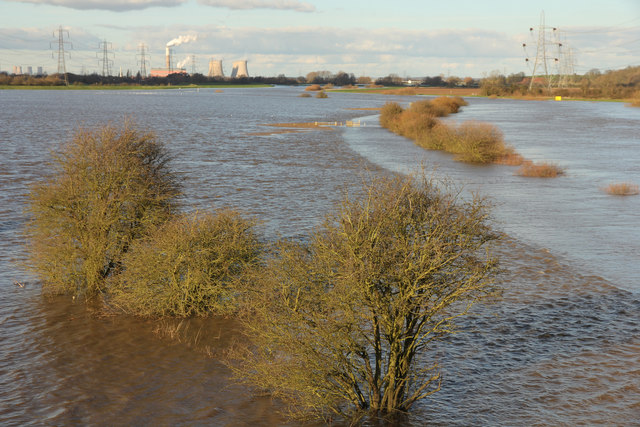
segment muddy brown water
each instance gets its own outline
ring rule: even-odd
[[[331,93],[328,99],[298,98],[299,88],[266,89],[154,91],[0,91],[0,363],[0,425],[293,425],[279,415],[280,404],[234,383],[218,356],[237,335],[233,320],[216,318],[158,322],[121,316],[101,316],[84,303],[66,298],[42,298],[39,284],[17,265],[24,257],[20,236],[27,185],[43,174],[48,153],[80,124],[90,127],[134,113],[139,125],[154,129],[175,155],[175,168],[185,173],[187,192],[185,203],[191,209],[232,205],[262,219],[264,236],[303,238],[340,197],[341,189],[358,186],[363,170],[375,173],[407,172],[421,163],[494,200],[496,225],[510,236],[497,250],[504,268],[502,298],[478,306],[462,323],[467,330],[440,343],[429,356],[439,360],[444,378],[443,389],[414,408],[407,425],[640,425],[640,270],[638,212],[640,197],[615,198],[598,190],[611,181],[640,181],[639,150],[640,111],[620,104],[535,102],[476,99],[452,120],[483,120],[497,124],[517,150],[529,158],[554,161],[567,168],[567,176],[553,180],[529,180],[515,176],[513,168],[502,166],[476,167],[454,162],[445,154],[426,152],[378,127],[370,111],[352,109],[379,107],[390,99],[409,103],[413,98]],[[342,121],[360,117],[365,127],[271,135],[251,135],[264,130],[263,123]]]

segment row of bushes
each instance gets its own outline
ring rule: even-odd
[[[438,119],[458,112],[461,107],[468,104],[461,97],[439,97],[434,99],[415,102],[405,109],[395,102],[386,103],[381,110],[380,125],[395,133],[411,139],[418,145],[426,149],[446,151],[455,155],[455,159],[463,162],[484,164],[493,163],[515,166],[521,166],[517,173],[522,176],[533,177],[555,177],[563,174],[563,169],[553,163],[545,162],[537,164],[525,159],[510,146],[505,144],[502,132],[492,124],[471,121],[458,124],[447,124]]]
[[[441,388],[436,361],[427,359],[426,349],[436,340],[454,331],[454,320],[468,310],[471,304],[491,291],[497,262],[484,247],[496,237],[488,222],[488,207],[484,199],[457,200],[459,192],[433,182],[425,175],[370,179],[356,198],[345,195],[343,201],[305,241],[278,240],[271,245],[259,238],[255,221],[230,210],[186,214],[182,205],[180,176],[171,169],[166,149],[148,132],[140,132],[129,124],[120,129],[109,125],[98,131],[80,130],[51,161],[49,175],[31,188],[27,231],[31,268],[41,279],[44,292],[101,299],[109,309],[142,316],[197,316],[211,314],[235,315],[245,336],[228,356],[227,362],[240,380],[283,399],[297,416],[358,419],[364,414],[374,417],[406,412],[416,402]]]
[[[446,124],[437,119],[459,111],[460,107],[468,104],[461,97],[440,97],[432,100],[425,100],[412,103],[407,109],[403,109],[398,103],[386,103],[381,110],[380,121],[381,125],[395,133],[409,138],[415,141],[418,146],[433,150],[441,150],[455,154],[457,160],[466,162],[479,163],[492,163],[512,151],[504,142],[502,134],[499,129],[490,124],[475,122],[468,122],[458,125]]]

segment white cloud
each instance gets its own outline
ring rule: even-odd
[[[497,31],[472,29],[424,30],[406,30],[395,28],[380,28],[371,30],[324,27],[303,27],[273,28],[174,25],[165,26],[125,27],[119,30],[120,40],[113,38],[116,64],[120,61],[125,68],[136,68],[136,52],[141,41],[145,43],[153,66],[162,66],[167,42],[182,34],[198,34],[197,42],[175,47],[176,58],[189,54],[196,54],[198,67],[205,67],[211,57],[224,60],[226,65],[237,59],[249,59],[252,75],[304,75],[310,71],[324,69],[336,72],[341,70],[358,75],[364,73],[374,76],[382,76],[392,73],[412,76],[435,75],[449,72],[463,76],[479,77],[494,70],[506,73],[528,72],[520,34],[511,35]],[[571,34],[567,43],[576,48],[576,71],[583,72],[591,68],[607,69],[621,67],[638,62],[638,53],[633,51],[639,32],[627,31],[622,39],[620,34]],[[52,32],[56,28],[42,29],[14,29],[2,28],[0,32],[0,45],[10,46],[14,49],[40,50],[43,58],[51,58],[50,42],[56,47]],[[95,50],[101,37],[78,28],[68,28],[74,51],[83,50],[91,51],[83,56],[95,58]],[[71,63],[95,63],[72,51]]]
[[[199,4],[235,10],[264,9],[285,10],[290,10],[300,12],[315,12],[315,6],[309,3],[303,2],[296,0],[198,0]]]
[[[181,5],[189,0],[7,0],[9,1],[35,4],[61,6],[81,10],[89,10],[93,9],[115,11],[117,12],[144,9],[152,7],[171,7]]]

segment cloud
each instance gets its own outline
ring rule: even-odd
[[[170,7],[179,6],[189,0],[7,0],[9,1],[45,5],[61,6],[74,9],[85,10],[97,9],[98,10],[106,10],[118,12],[134,10],[139,10],[154,7]]]
[[[316,10],[314,5],[296,0],[198,0],[199,4],[215,7],[224,8],[235,10],[265,9],[284,10],[290,10],[298,12],[313,12]]]

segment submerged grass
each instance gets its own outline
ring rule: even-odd
[[[520,168],[517,172],[518,175],[526,177],[553,178],[564,174],[564,169],[553,163],[547,162],[542,162],[537,164],[529,160],[525,160]]]
[[[620,196],[625,196],[636,195],[640,194],[640,189],[638,185],[630,182],[623,182],[619,183],[612,183],[602,189],[608,194]]]

